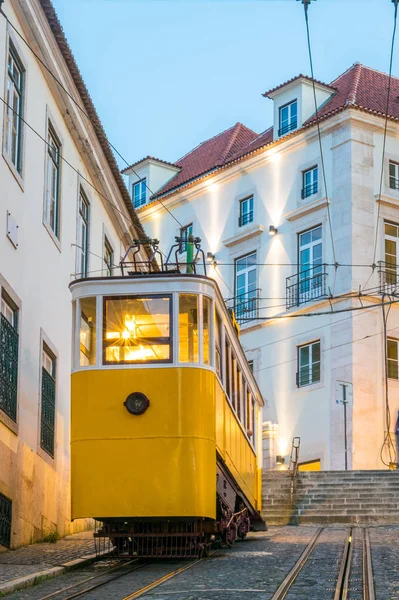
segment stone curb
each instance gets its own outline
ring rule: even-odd
[[[51,579],[59,576],[70,570],[90,564],[97,559],[97,554],[91,554],[81,558],[72,560],[55,567],[53,567],[14,579],[6,583],[0,584],[0,596],[4,596],[16,591],[33,586],[38,578],[43,579]],[[99,555],[101,556],[106,556],[109,552]]]

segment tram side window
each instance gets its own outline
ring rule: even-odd
[[[124,297],[105,298],[104,327],[104,364],[134,364],[150,362],[170,362],[171,358],[170,317],[171,300],[169,296],[165,297],[159,296],[147,296],[143,297],[123,296]]]
[[[88,366],[95,365],[96,361],[96,300],[95,296],[90,298],[82,298],[80,301],[80,336],[79,340],[80,344],[80,366]]]
[[[236,407],[238,419],[242,422],[242,413],[241,409],[242,401],[242,388],[243,384],[241,371],[237,367],[237,394],[236,403],[237,401]]]
[[[247,387],[246,398],[246,411],[247,421],[246,426],[247,434],[250,440],[252,441],[253,434],[252,413],[252,402],[251,393]]]
[[[211,340],[211,301],[209,297],[203,296],[203,348],[204,364],[211,365],[211,348],[210,344]]]
[[[231,355],[230,357],[231,348],[226,336],[225,347],[225,364],[226,384],[226,388],[225,386],[227,397],[229,398],[230,402],[232,401],[231,390]]]
[[[179,362],[184,363],[199,363],[199,349],[198,326],[198,296],[191,294],[179,294]]]
[[[238,384],[237,377],[238,373],[237,372],[237,361],[232,351],[231,354],[231,360],[232,382],[232,394],[231,398],[233,407],[236,412],[237,410],[238,389],[237,382]]]
[[[216,372],[219,378],[222,379],[222,325],[221,320],[219,315],[215,310],[215,354],[216,368]]]

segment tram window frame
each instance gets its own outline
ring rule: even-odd
[[[202,332],[201,336],[202,340],[202,361],[204,365],[208,366],[212,366],[213,362],[212,351],[213,341],[214,339],[212,318],[213,312],[213,307],[212,298],[206,295],[201,295],[201,317],[199,325],[202,327],[198,330]],[[207,313],[208,317],[207,322],[207,328],[205,327],[206,321],[205,317],[206,311],[205,306],[207,303]],[[208,339],[206,345],[205,335],[206,330],[208,334]],[[206,347],[207,345],[207,354],[206,351]]]
[[[173,294],[129,294],[119,295],[103,296],[103,302],[102,315],[103,319],[102,326],[102,367],[115,366],[134,366],[136,365],[141,367],[146,365],[161,364],[168,364],[173,363],[173,350],[174,346],[173,325]],[[137,361],[110,361],[106,359],[106,349],[107,351],[106,338],[107,322],[106,318],[107,302],[111,300],[144,299],[157,299],[155,298],[168,299],[169,303],[169,335],[169,344],[161,344],[169,347],[169,359]]]
[[[223,382],[224,369],[223,366],[223,351],[222,353],[223,345],[223,322],[217,309],[215,307],[214,316],[214,334],[215,356],[215,370],[217,375],[221,382]]]
[[[231,357],[232,351],[231,344],[227,335],[225,337],[225,372],[226,380],[225,389],[226,395],[230,404],[232,405],[232,372],[231,365],[232,367]]]

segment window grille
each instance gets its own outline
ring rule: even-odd
[[[42,448],[52,457],[54,457],[55,420],[55,394],[56,388],[55,381],[55,377],[47,371],[46,367],[42,367],[42,382],[41,405],[41,439],[40,443]]]
[[[12,501],[4,495],[0,493],[0,544],[8,548],[10,547],[11,537],[12,509]]]
[[[0,409],[6,413],[15,423],[17,419],[17,392],[18,370],[18,352],[19,338],[18,333],[14,325],[8,320],[4,314],[0,314]]]

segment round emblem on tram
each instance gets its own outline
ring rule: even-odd
[[[140,415],[144,413],[148,409],[150,402],[146,395],[140,392],[134,392],[129,395],[125,400],[124,405],[129,412],[134,415]]]

